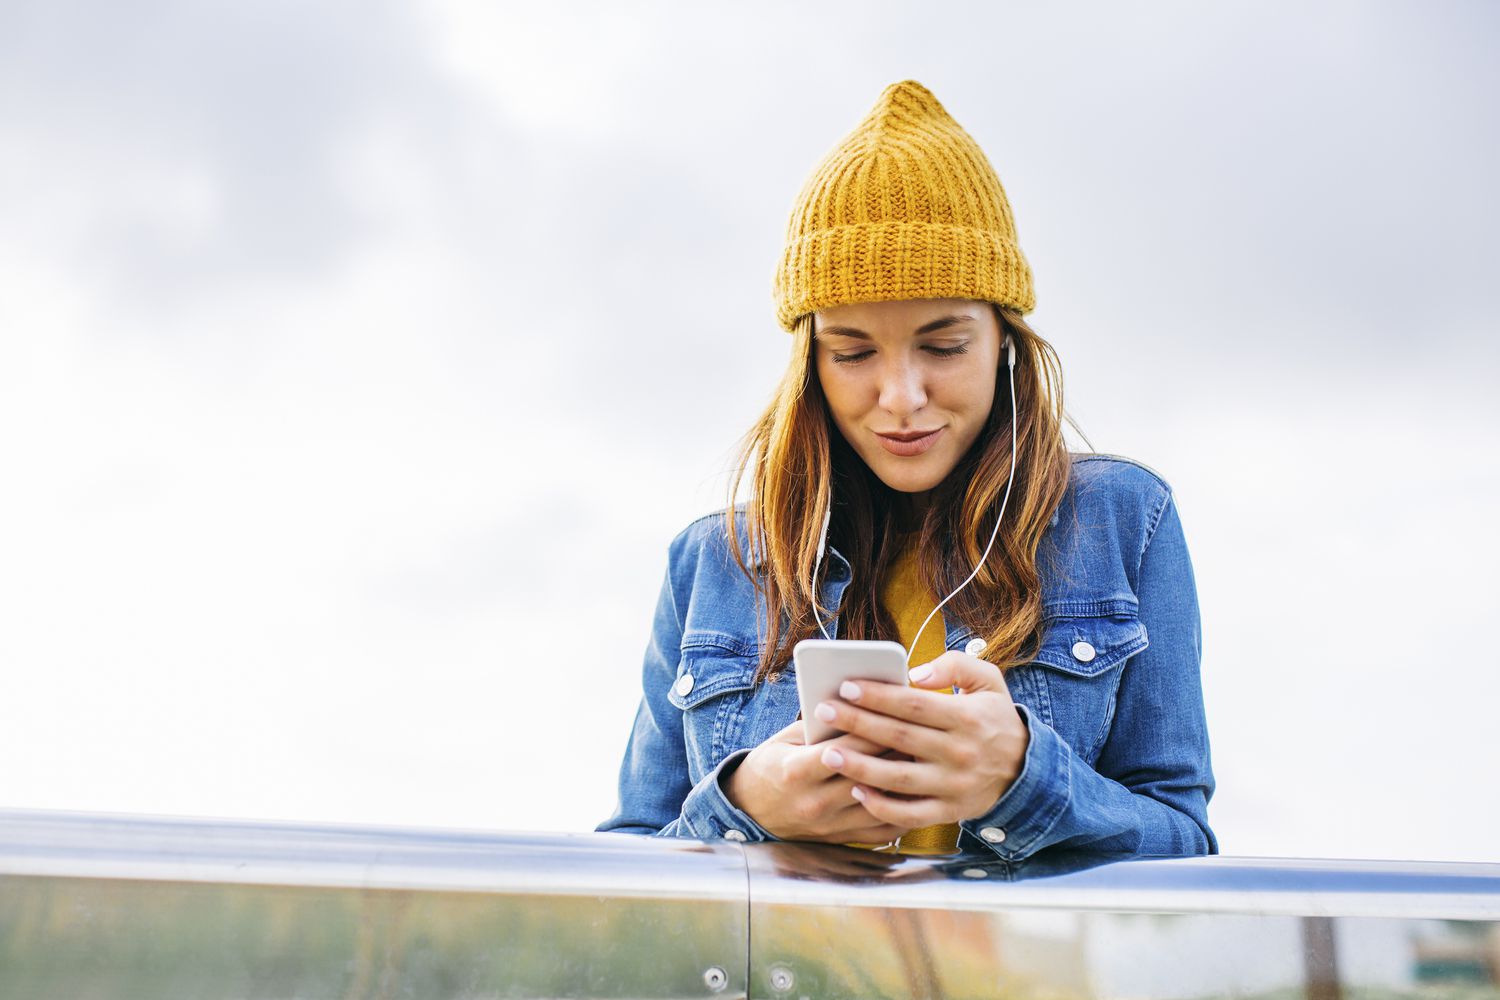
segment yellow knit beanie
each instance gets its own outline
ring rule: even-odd
[[[912,79],[888,85],[866,117],[837,144],[806,180],[790,216],[785,245],[775,276],[773,294],[779,324],[790,333],[801,315],[832,305],[900,299],[957,297],[993,301],[1027,314],[1035,305],[1031,271],[1019,247],[1012,213],[1000,181],[983,151],[923,85]]]

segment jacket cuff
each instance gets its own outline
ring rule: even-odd
[[[1030,733],[1020,773],[990,811],[979,817],[963,821],[960,825],[1006,861],[1018,860],[1032,853],[1033,846],[1045,837],[1065,811],[1072,794],[1066,744],[1054,729],[1036,717],[1025,704],[1015,703]]]
[[[724,839],[741,842],[775,841],[780,839],[768,832],[746,813],[734,806],[723,791],[721,780],[749,754],[750,749],[741,749],[727,756],[692,789],[684,800],[681,813],[684,823],[691,835],[699,839]]]

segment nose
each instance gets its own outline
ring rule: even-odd
[[[888,412],[903,419],[925,406],[927,399],[921,366],[906,358],[898,358],[885,365],[881,375],[879,405]]]

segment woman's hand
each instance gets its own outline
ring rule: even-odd
[[[732,804],[755,820],[763,828],[780,839],[840,843],[885,843],[906,832],[911,826],[887,823],[873,817],[851,794],[853,782],[832,772],[820,759],[828,748],[870,760],[882,760],[879,754],[891,752],[886,748],[856,735],[846,734],[808,746],[804,741],[802,719],[798,719],[753,749],[725,779],[725,793]]]
[[[925,677],[917,667],[912,674],[913,687],[870,681],[847,682],[840,688],[840,698],[818,705],[819,717],[842,731],[911,756],[911,761],[887,760],[869,754],[860,747],[838,747],[833,740],[820,745],[822,762],[831,770],[854,781],[848,791],[879,822],[910,828],[968,820],[988,813],[1020,773],[1030,734],[997,666],[960,651],[950,650],[929,663]],[[958,696],[924,688],[951,690],[955,683],[964,693]]]

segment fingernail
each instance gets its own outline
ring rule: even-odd
[[[829,747],[822,756],[822,760],[825,765],[832,768],[837,768],[843,765],[844,759],[841,753],[835,749]]]
[[[813,713],[821,720],[825,722],[832,722],[836,716],[836,712],[833,706],[825,702],[818,704]]]
[[[920,682],[929,678],[932,673],[932,668],[929,664],[912,668],[909,672],[909,676],[912,681]]]
[[[853,786],[851,789],[851,795],[857,800],[862,802],[865,801],[866,795],[863,789],[857,786]]]
[[[861,690],[857,684],[852,681],[846,680],[841,685],[839,689],[840,696],[849,701],[857,701],[861,695]]]

